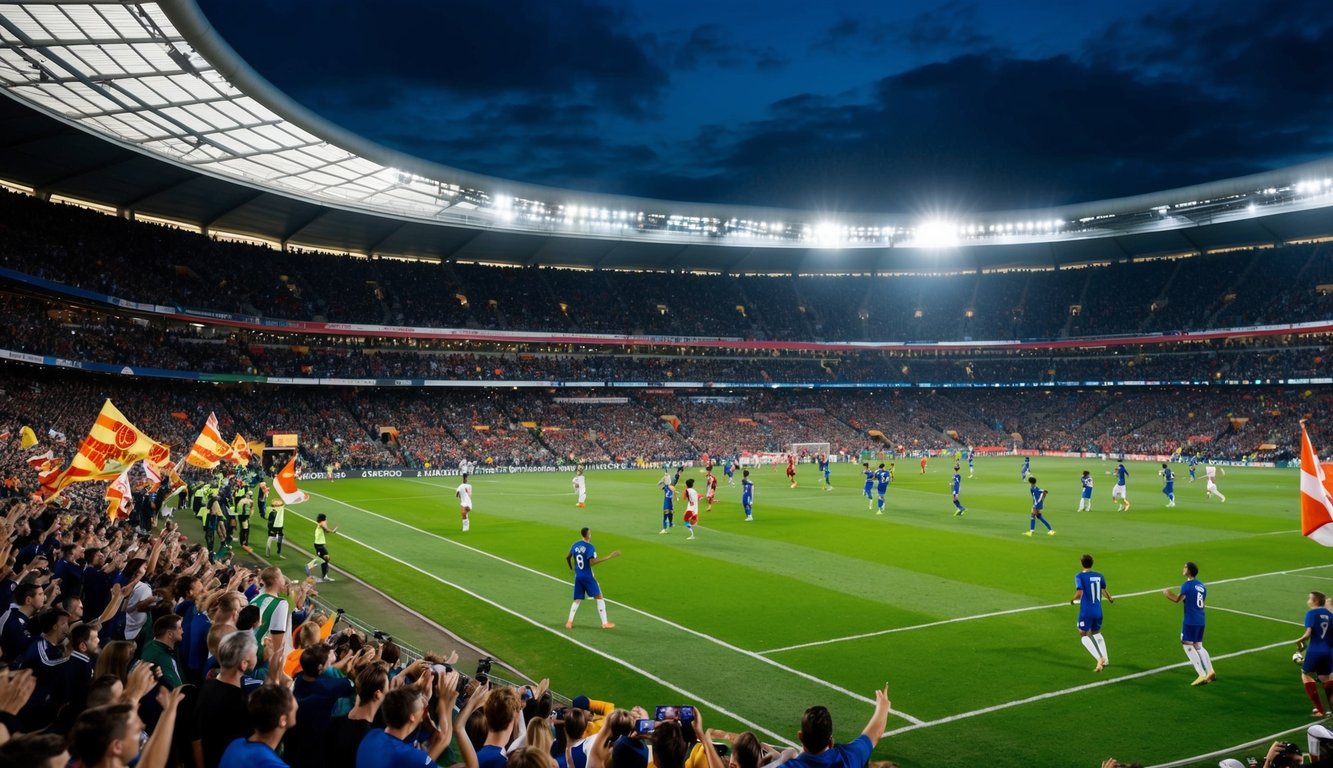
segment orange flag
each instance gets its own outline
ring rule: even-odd
[[[1303,421],[1300,477],[1302,534],[1325,546],[1333,546],[1333,479],[1329,475],[1333,470],[1333,464],[1319,462],[1318,455],[1314,450]]]
[[[130,423],[108,398],[104,404],[91,429],[68,466],[61,475],[52,482],[49,500],[71,483],[114,479],[129,468],[135,461],[145,460],[157,467],[169,462],[170,451],[169,447],[152,439]]]
[[[232,460],[243,467],[248,464],[252,457],[252,453],[246,441],[238,432],[231,443],[232,452],[233,450]]]
[[[186,460],[190,465],[206,469],[211,469],[215,467],[224,459],[231,459],[233,455],[231,446],[221,438],[216,417],[211,411],[203,429],[190,450]]]
[[[295,467],[296,457],[294,453],[292,458],[284,468],[276,475],[274,483],[275,488],[285,504],[291,505],[306,501],[310,498],[305,492],[298,489],[296,485],[296,472]]]
[[[107,513],[109,518],[114,521],[126,516],[133,506],[131,495],[132,491],[129,480],[129,470],[128,468],[108,485],[105,495],[105,499],[108,504]]]

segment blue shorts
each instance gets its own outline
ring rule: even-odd
[[[1183,625],[1181,633],[1181,643],[1201,643],[1204,635],[1204,625]]]
[[[600,587],[595,579],[590,576],[585,577],[576,577],[574,584],[573,595],[573,600],[581,600],[587,597],[599,597],[602,593]]]
[[[663,503],[663,512],[669,512],[673,511],[673,503],[669,501]]]
[[[1326,650],[1315,651],[1307,649],[1302,669],[1305,674],[1312,676],[1326,676],[1333,675],[1333,652]]]
[[[1078,629],[1083,632],[1095,633],[1100,632],[1103,619],[1103,615],[1080,615],[1077,625]]]

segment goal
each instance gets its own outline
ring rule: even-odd
[[[800,443],[793,443],[787,446],[788,453],[793,454],[799,458],[797,459],[808,458],[811,460],[816,456],[821,453],[831,457],[830,443],[826,442],[802,442]]]

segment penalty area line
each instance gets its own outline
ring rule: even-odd
[[[776,654],[790,651],[864,639],[970,621],[1044,610],[1069,607],[1069,603],[1065,603],[1029,606],[941,620],[810,642],[757,651],[760,655]],[[1206,582],[1208,586],[1245,581],[1261,578],[1299,573],[1319,569],[1333,567],[1333,563],[1229,578]],[[1116,599],[1122,599],[1160,593],[1162,589],[1152,589],[1118,595]],[[1311,578],[1325,578],[1312,575]]]
[[[721,639],[625,603],[607,599],[608,603],[741,655],[866,704],[874,705],[874,699],[854,692],[811,674],[788,666],[750,650],[745,649]],[[393,523],[418,533],[488,558],[509,566],[566,586],[568,581],[441,535],[415,527],[404,522],[328,496],[311,493],[310,494],[377,518]],[[921,720],[905,712],[895,711],[895,715],[911,723],[921,723]]]
[[[1012,708],[1130,681],[1185,667],[1191,666],[1191,662],[1184,661],[1122,676],[1040,694],[945,717],[923,723],[910,725],[886,732],[885,737],[960,721]],[[1224,660],[1292,645],[1289,640],[1266,645],[1211,657],[1216,660]]]
[[[787,746],[795,746],[789,740],[744,718],[738,714],[710,701],[699,695],[664,679],[630,662],[556,630],[548,625],[477,593],[461,585],[429,572],[420,567],[381,550],[354,537],[338,534],[343,538],[400,565],[482,602],[561,639],[625,668],[690,700],[702,701],[713,711],[731,718]],[[297,516],[312,522],[313,518],[291,510]]]

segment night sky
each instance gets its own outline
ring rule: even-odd
[[[831,0],[825,3],[740,0],[602,3],[587,0],[199,0],[206,14],[240,55],[278,87],[319,114],[381,144],[451,166],[517,180],[592,191],[684,200],[778,206],[829,211],[948,212],[1033,208],[1153,191],[1277,168],[1333,154],[1333,11],[1325,0],[1223,0],[1194,4],[1126,0],[1104,3]]]

